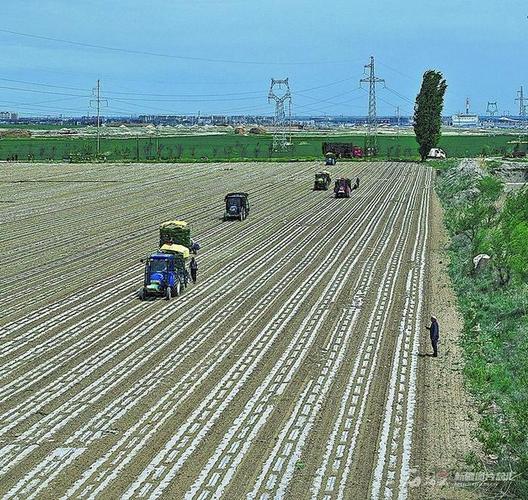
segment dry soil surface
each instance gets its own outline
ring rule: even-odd
[[[331,176],[361,177],[361,187],[348,199],[334,199],[331,191],[312,191],[313,175],[322,165],[314,163],[176,165],[0,165],[0,242],[3,258],[0,303],[0,494],[7,498],[159,498],[405,498],[412,492],[413,466],[428,463],[423,451],[440,437],[427,430],[442,411],[465,398],[460,390],[444,386],[431,391],[429,369],[447,384],[460,384],[458,358],[448,340],[457,330],[444,329],[439,364],[419,356],[425,345],[424,325],[431,305],[427,303],[432,245],[439,249],[433,218],[431,171],[421,165],[396,163],[337,164]],[[201,246],[198,283],[173,300],[137,300],[144,274],[139,259],[157,247],[159,222],[176,218],[189,221]],[[251,211],[247,221],[222,222],[224,194],[237,190],[250,192]],[[448,424],[438,428],[454,451],[461,450]],[[437,449],[438,459],[447,463],[451,452]],[[468,425],[456,419],[459,432],[468,433]],[[439,317],[449,314],[433,303]]]
[[[438,317],[441,333],[438,358],[429,357],[432,351],[427,330],[424,330],[419,367],[420,390],[417,404],[419,411],[414,445],[412,491],[411,499],[455,499],[478,498],[473,484],[456,483],[455,479],[470,469],[464,460],[471,451],[479,454],[480,450],[472,433],[476,430],[478,418],[470,396],[464,386],[462,370],[463,366],[462,348],[459,343],[463,325],[463,321],[458,311],[456,297],[447,270],[449,259],[447,252],[448,238],[443,223],[443,213],[438,197],[434,193],[432,201],[431,237],[430,246],[430,278],[428,304],[430,312]]]

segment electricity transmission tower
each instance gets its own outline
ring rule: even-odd
[[[276,79],[272,78],[268,96],[268,102],[275,102],[274,132],[273,135],[273,151],[285,150],[289,144],[287,136],[288,127],[291,120],[291,93],[289,85],[288,78],[284,79]],[[288,104],[288,118],[286,118],[286,114],[285,105]],[[276,90],[280,90],[277,94]]]
[[[519,101],[519,115],[522,119],[526,118],[526,109],[527,105],[525,103],[526,100],[528,100],[524,95],[523,88],[523,86],[521,86],[519,91],[517,91],[519,97],[516,98],[515,101]]]
[[[492,117],[496,115],[498,112],[498,106],[496,101],[493,102],[489,101],[488,100],[486,111],[486,113]]]
[[[369,83],[369,103],[367,127],[366,148],[366,154],[376,154],[377,150],[377,128],[376,105],[376,84],[385,83],[385,80],[375,76],[375,68],[374,57],[370,56],[370,64],[364,66],[366,74],[368,68],[368,76],[360,80],[360,83]]]
[[[98,157],[100,154],[100,109],[102,101],[107,105],[108,103],[106,99],[101,98],[101,88],[100,81],[98,78],[96,86],[92,91],[93,98],[90,102],[90,106],[96,105],[97,133],[96,152]]]
[[[466,107],[466,115],[469,115],[470,113],[470,100],[468,96],[466,99],[465,105]]]

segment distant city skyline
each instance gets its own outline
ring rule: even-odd
[[[368,90],[358,85],[371,55],[376,57],[376,72],[387,84],[378,88],[378,115],[393,116],[399,106],[401,115],[410,115],[423,72],[431,67],[442,71],[448,82],[444,115],[465,111],[465,99],[469,97],[473,114],[485,115],[488,101],[497,102],[498,114],[518,115],[517,91],[523,84],[528,95],[528,76],[524,65],[513,61],[514,55],[524,52],[528,24],[524,2],[491,0],[446,0],[440,4],[431,0],[410,0],[403,4],[378,0],[366,3],[349,0],[334,1],[266,0],[261,2],[196,0],[168,2],[131,0],[110,3],[97,0],[82,5],[64,0],[32,0],[6,3],[0,23],[3,62],[0,74],[0,110],[27,114],[80,116],[94,113],[90,92],[100,78],[104,100],[103,115],[178,114],[273,114],[273,105],[266,102],[270,79],[289,77],[295,115],[361,116],[367,113]]]

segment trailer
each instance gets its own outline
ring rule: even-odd
[[[352,143],[337,143],[323,142],[322,147],[322,151],[325,156],[331,153],[336,158],[361,158],[365,156],[364,149]]]

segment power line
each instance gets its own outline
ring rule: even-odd
[[[407,74],[400,71],[400,70],[388,65],[387,64],[382,62],[378,59],[377,62],[388,69],[400,75],[413,81],[417,80],[413,77]]]
[[[167,100],[173,100],[194,98],[198,101],[203,102],[207,101],[196,98],[206,97],[225,97],[245,95],[252,95],[254,96],[261,95],[261,91],[248,91],[225,93],[195,94],[173,94],[157,93],[135,92],[111,90],[105,89],[105,95],[131,96],[150,97],[159,97],[176,98]],[[4,78],[0,78],[0,81],[19,83],[26,85],[40,86],[48,88],[64,89],[67,90],[86,91],[86,89],[75,87],[70,87],[44,83]],[[299,93],[304,93],[332,86],[354,79],[351,77],[304,89],[300,89]],[[17,91],[25,91],[35,93],[50,93],[50,94],[74,96],[74,94],[70,94],[31,89],[25,89],[18,87],[0,87]],[[234,99],[232,100],[238,100],[251,99],[251,97]],[[146,100],[156,101],[156,99],[136,99],[148,101]],[[133,97],[128,100],[136,100]],[[161,99],[158,101],[162,102],[165,101]]]
[[[82,91],[86,91],[86,89],[74,87],[59,86],[57,85],[48,84],[33,82],[24,81],[4,78],[0,78],[0,81],[4,81],[14,83],[19,83],[27,85],[42,86],[50,88],[54,88],[70,90]]]
[[[392,93],[401,99],[409,103],[414,105],[414,101],[395,90],[390,88],[385,85],[384,88],[385,89]]]
[[[25,89],[16,87],[6,86],[0,86],[0,89],[3,89],[15,91],[19,91],[32,93],[43,94],[57,95],[73,97],[82,97],[86,98],[88,96],[86,95],[72,94],[49,91],[30,89]]]
[[[0,33],[4,33],[24,37],[61,43],[88,48],[111,51],[115,52],[166,58],[188,61],[235,64],[260,65],[299,65],[303,66],[308,65],[335,64],[343,63],[343,61],[330,61],[324,60],[316,62],[307,62],[291,61],[287,62],[273,61],[256,61],[246,60],[248,61],[225,59],[219,59],[200,57],[186,56],[156,52],[129,49],[76,41],[48,36],[19,32],[11,30],[0,29]]]

